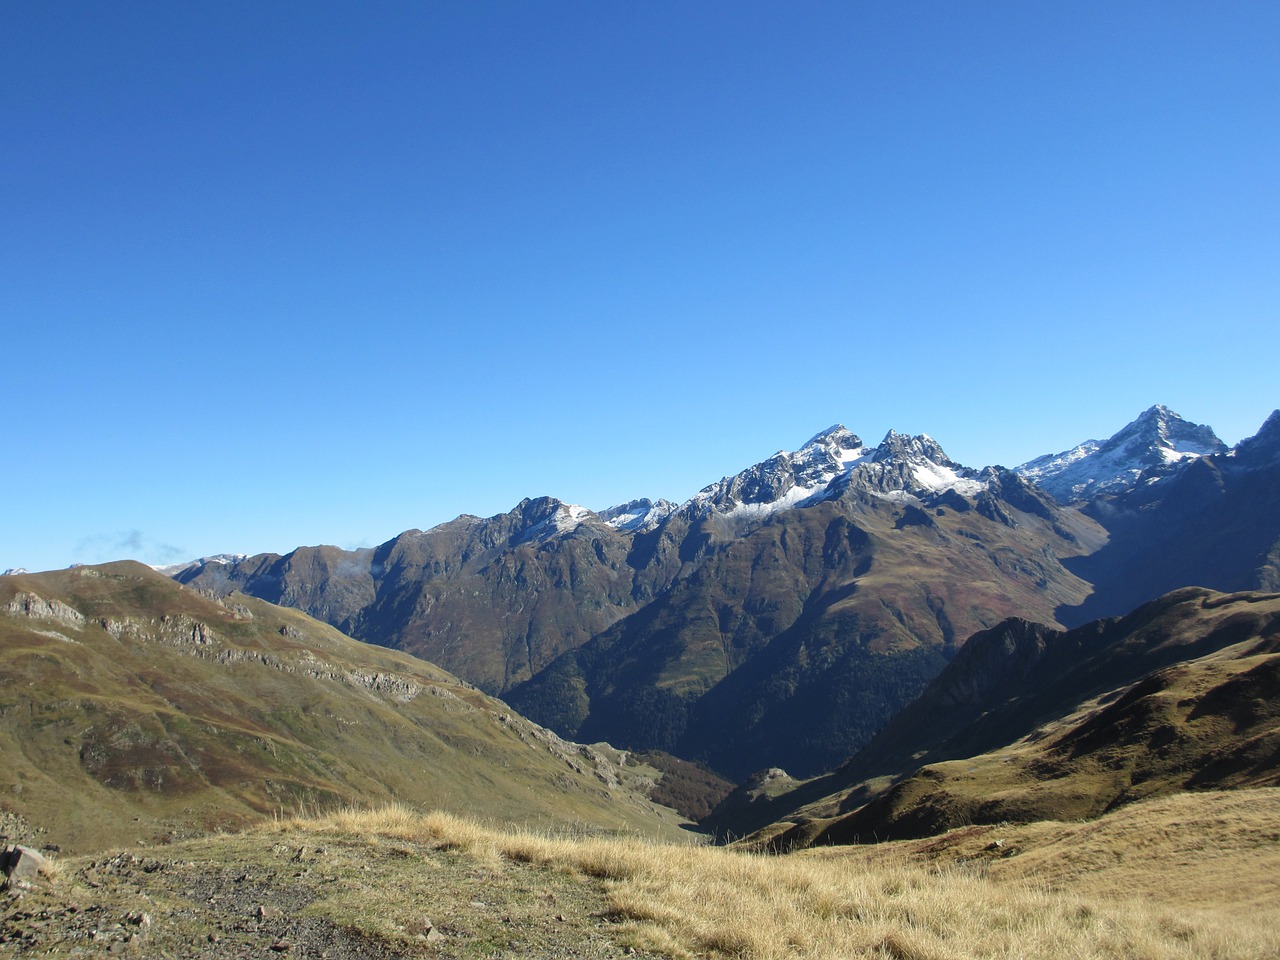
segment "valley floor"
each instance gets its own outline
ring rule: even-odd
[[[1130,805],[1091,823],[964,828],[926,841],[815,850],[784,856],[598,836],[577,837],[498,831],[449,816],[396,809],[273,823],[245,833],[58,861],[51,875],[0,902],[0,957],[113,955],[184,958],[311,957],[567,958],[571,957],[914,958],[929,960],[972,958],[1264,958],[1280,956],[1280,789],[1182,795]]]

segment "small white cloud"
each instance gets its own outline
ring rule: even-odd
[[[150,563],[170,563],[189,559],[188,553],[183,548],[153,539],[140,530],[135,529],[113,534],[98,534],[83,538],[77,543],[75,551],[78,563],[100,563],[123,559],[132,559]]]

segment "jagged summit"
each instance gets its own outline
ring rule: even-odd
[[[684,505],[683,510],[695,515],[714,513],[763,515],[798,505],[822,493],[831,482],[851,465],[875,452],[864,447],[860,438],[838,423],[816,435],[796,452],[781,451],[764,461],[706,487]]]
[[[1042,456],[1014,468],[1019,475],[1035,483],[1063,503],[1080,502],[1102,493],[1121,493],[1134,488],[1141,477],[1148,482],[1166,476],[1183,461],[1224,452],[1228,449],[1209,426],[1191,423],[1164,405],[1157,404],[1148,409],[1106,441],[1090,440],[1059,454]]]
[[[874,488],[895,498],[928,495],[950,489],[971,496],[981,492],[984,486],[977,471],[951,460],[938,442],[926,434],[911,436],[890,429],[863,472],[868,480],[874,480]]]
[[[836,423],[819,432],[809,439],[801,448],[801,451],[814,445],[827,446],[832,444],[854,448],[862,447],[862,441],[841,423]]]
[[[1145,411],[1130,424],[1102,445],[1101,450],[1122,449],[1134,450],[1146,456],[1151,465],[1189,456],[1201,456],[1225,451],[1226,446],[1209,426],[1191,423],[1163,405],[1157,404]]]

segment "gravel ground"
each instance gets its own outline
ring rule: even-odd
[[[190,960],[235,960],[278,956],[340,959],[420,957],[463,960],[526,957],[555,960],[657,956],[633,944],[630,929],[612,914],[600,881],[539,867],[419,844],[377,842],[338,836],[248,834],[182,842],[171,846],[56,861],[54,875],[0,895],[0,958],[35,956],[72,957],[122,956]]]

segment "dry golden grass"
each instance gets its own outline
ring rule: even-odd
[[[626,839],[552,837],[528,832],[503,832],[445,814],[420,815],[400,806],[369,812],[350,811],[316,819],[284,822],[277,828],[429,843],[460,850],[494,867],[505,861],[527,862],[603,880],[614,911],[633,923],[645,946],[678,957],[809,958],[866,957],[959,960],[963,958],[1133,958],[1137,960],[1174,960],[1178,958],[1262,958],[1280,956],[1280,928],[1274,913],[1219,915],[1210,909],[1179,913],[1143,897],[1140,887],[1123,896],[1111,884],[1103,897],[1088,896],[1085,882],[1065,892],[1034,876],[998,877],[981,866],[921,861],[906,845],[838,855],[823,851],[780,858],[722,848],[676,846]],[[1162,865],[1155,859],[1144,870],[1157,873]]]
[[[1122,897],[1140,889],[1145,898],[1171,907],[1234,913],[1258,918],[1269,914],[1273,923],[1280,928],[1280,788],[1203,793],[1185,793],[1124,807],[1097,821],[1074,824],[1029,824],[1026,841],[1020,841],[1023,853],[992,865],[993,877],[1018,881],[1031,878],[1062,891],[1090,891],[1099,896]]]

